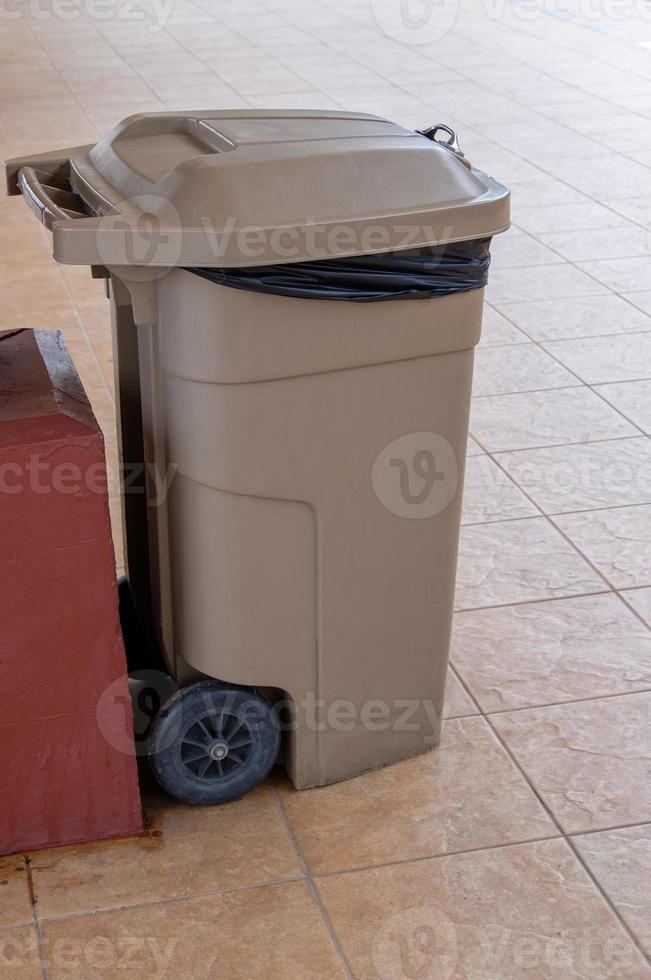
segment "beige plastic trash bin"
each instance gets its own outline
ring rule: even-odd
[[[284,764],[297,788],[329,783],[421,753],[438,741],[449,645],[474,347],[481,335],[482,287],[386,301],[312,298],[308,262],[343,260],[337,281],[361,270],[349,258],[396,253],[413,256],[435,245],[433,260],[452,243],[476,243],[508,228],[508,191],[465,161],[448,132],[413,133],[380,118],[346,112],[217,112],[143,114],[127,119],[96,145],[9,162],[9,192],[21,192],[51,230],[58,262],[89,265],[108,278],[113,320],[119,430],[125,463],[146,463],[149,507],[137,493],[124,498],[128,571],[137,603],[153,623],[169,670],[182,687],[159,720],[157,776],[170,791],[194,802],[215,802],[242,794],[245,767],[257,780],[270,768],[278,746],[276,715],[261,704],[260,692],[285,708]],[[308,275],[289,296],[281,289],[289,262]],[[246,688],[248,709],[236,688],[216,686],[209,678]],[[257,728],[245,713],[253,703],[259,710]]]

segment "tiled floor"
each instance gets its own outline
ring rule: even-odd
[[[0,859],[0,975],[17,979],[178,978],[189,980],[447,978],[474,980],[651,977],[651,837],[651,155],[651,21],[642,5],[557,5],[447,0],[433,9],[449,31],[403,25],[391,0],[185,0],[127,5],[115,0],[111,11],[81,2],[68,17],[39,4],[14,5],[0,20],[0,151],[4,157],[92,141],[132,111],[209,106],[355,108],[380,113],[413,128],[439,119],[454,125],[469,159],[513,188],[513,231],[495,243],[484,336],[478,353],[451,674],[442,746],[424,757],[326,789],[296,794],[280,774],[241,802],[214,811],[185,808],[147,789],[148,832],[144,838]],[[48,237],[18,199],[0,201],[0,326],[63,329],[115,458],[108,316],[102,286],[81,269],[57,267],[50,258]]]

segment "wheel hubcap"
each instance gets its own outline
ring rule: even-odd
[[[253,746],[252,734],[246,722],[242,717],[225,710],[207,714],[194,723],[186,732],[180,743],[181,760],[193,776],[214,781],[233,775],[236,770],[245,766]]]
[[[216,741],[210,749],[210,755],[214,761],[220,761],[227,757],[229,750],[228,744],[221,741]]]

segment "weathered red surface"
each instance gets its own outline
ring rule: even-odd
[[[115,563],[110,527],[103,438],[59,333],[51,331],[0,332],[0,854],[134,833],[142,829],[135,754],[129,735],[131,719],[124,652],[118,616]]]

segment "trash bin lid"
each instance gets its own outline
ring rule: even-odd
[[[65,151],[30,158],[31,170],[21,182],[20,159],[7,165],[11,187],[12,172],[34,208],[48,213],[54,236],[54,256],[61,262],[77,264],[230,267],[263,265],[368,254],[488,237],[506,229],[509,223],[508,190],[475,168],[449,146],[376,116],[350,112],[238,110],[140,114],[125,119],[94,146]],[[71,186],[54,185],[65,208],[48,207],[47,174],[55,161]],[[76,208],[71,202],[70,190],[82,200]]]

